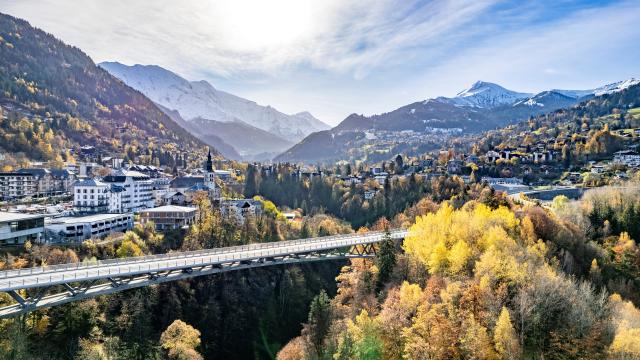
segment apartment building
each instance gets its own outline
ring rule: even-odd
[[[77,217],[73,217],[55,218],[46,223],[46,236],[48,240],[53,243],[78,243],[91,238],[100,238],[115,232],[124,232],[133,228],[133,215],[130,213],[126,214],[99,214]]]
[[[0,172],[0,198],[5,201],[23,198],[29,196],[35,196],[37,188],[37,183],[33,175],[28,173],[8,172]]]

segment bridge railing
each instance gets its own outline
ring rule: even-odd
[[[198,256],[183,256],[170,258],[154,256],[155,261],[145,262],[124,262],[110,261],[105,267],[83,268],[71,268],[67,270],[77,270],[66,273],[54,272],[28,274],[35,276],[27,277],[10,277],[0,280],[0,290],[35,287],[41,284],[48,285],[103,278],[124,274],[129,275],[144,274],[155,271],[163,271],[177,269],[182,269],[193,266],[204,266],[214,264],[222,264],[239,260],[246,261],[269,257],[285,256],[289,254],[340,248],[361,244],[381,241],[385,235],[382,231],[364,234],[349,234],[349,236],[333,236],[321,238],[297,240],[269,243],[264,243],[265,247],[253,247],[246,245],[235,247],[238,251],[227,251],[215,253],[202,254]],[[404,235],[405,231],[394,231],[391,236],[396,238],[400,235]],[[354,239],[362,239],[363,237],[367,240],[360,243],[354,242]],[[271,244],[283,244],[287,242],[287,246],[275,246]],[[323,239],[326,241],[320,241],[316,239]]]
[[[162,260],[190,258],[199,256],[251,251],[255,250],[285,247],[308,243],[308,244],[330,242],[336,240],[368,237],[373,237],[377,235],[384,235],[384,232],[370,232],[362,234],[345,234],[305,239],[301,239],[273,242],[242,245],[221,248],[217,248],[180,252],[124,258],[120,258],[51,265],[21,269],[0,271],[0,279],[5,279],[16,277],[45,273],[94,268],[113,265],[140,263]],[[405,234],[406,230],[401,229],[391,230],[391,236],[395,237]]]

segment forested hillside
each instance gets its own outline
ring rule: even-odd
[[[149,146],[166,151],[193,149],[201,146],[201,142],[188,133],[156,107],[151,101],[95,65],[91,59],[79,49],[66,45],[49,34],[32,27],[25,21],[0,13],[0,104],[4,116],[0,121],[1,148],[9,152],[23,152],[34,159],[45,160],[64,159],[69,149],[79,145],[93,145],[102,150],[124,154],[131,148],[134,154]]]
[[[556,199],[550,209],[512,204],[506,207],[472,201],[459,208],[446,202],[426,215],[418,216],[402,246],[403,252],[397,252],[391,239],[380,246],[377,260],[352,260],[337,277],[338,293],[333,299],[321,292],[312,302],[308,321],[301,334],[279,352],[278,359],[551,359],[636,359],[640,357],[640,291],[640,250],[631,236],[638,236],[640,200],[634,183],[627,189],[601,189],[588,193],[582,201],[571,202],[561,197]]]

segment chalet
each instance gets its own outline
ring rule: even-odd
[[[220,208],[223,215],[228,216],[235,219],[239,223],[244,223],[248,217],[256,217],[262,215],[263,209],[261,201],[250,199],[235,199],[231,200],[223,199],[220,204]]]

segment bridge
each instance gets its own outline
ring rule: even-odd
[[[56,265],[4,271],[0,271],[0,292],[5,292],[15,300],[15,304],[0,308],[0,319],[15,316],[43,308],[145,286],[230,271],[274,265],[354,258],[367,258],[375,256],[375,244],[385,240],[385,232],[366,232],[368,233],[342,235],[248,245],[155,255]],[[398,229],[390,232],[392,240],[402,240],[406,235],[408,230]]]

